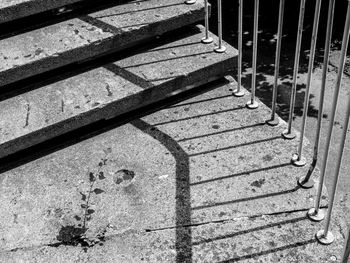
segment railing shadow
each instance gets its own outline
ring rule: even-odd
[[[194,153],[189,155],[190,157],[194,157],[196,156],[209,154],[221,151],[223,151],[238,148],[252,145],[276,140],[282,140],[284,139],[280,137],[282,136],[277,136],[273,137],[264,139],[256,140],[244,143],[241,144],[224,147],[212,150],[205,151]]]
[[[238,107],[230,109],[218,111],[210,113],[203,114],[187,117],[173,120],[169,121],[161,122],[153,124],[153,126],[160,126],[169,124],[178,122],[187,121],[193,119],[198,119],[198,118],[210,116],[219,114],[224,113],[240,110],[242,110],[246,108],[243,106],[239,106],[241,107]]]
[[[184,4],[182,3],[177,3],[173,4],[167,4],[155,7],[146,8],[140,9],[135,10],[137,11],[132,11],[117,13],[115,13],[107,15],[95,16],[95,18],[104,18],[118,16],[128,14],[132,14],[136,12],[142,12],[156,10],[158,9],[172,7],[177,6],[181,6]],[[137,1],[140,2],[146,2],[144,1]],[[134,3],[133,1],[132,3]]]
[[[236,128],[228,129],[221,131],[212,133],[208,133],[203,135],[188,137],[178,140],[178,142],[182,142],[197,139],[199,139],[211,136],[238,131],[251,128],[256,128],[261,127],[265,125],[265,123],[256,123],[258,124],[254,124]],[[204,115],[197,115],[197,117],[208,116],[210,116],[206,114]],[[218,111],[219,112],[215,112],[221,114],[223,111]],[[235,109],[239,109],[241,108],[237,108]],[[224,112],[228,112],[226,111],[224,111]],[[177,119],[176,121],[178,121]]]
[[[294,187],[294,188],[278,192],[265,194],[261,195],[244,198],[237,199],[223,202],[211,203],[212,204],[203,205],[195,207],[192,207],[192,210],[199,210],[209,208],[226,205],[239,203],[246,202],[254,200],[260,199],[277,196],[289,194],[297,191],[302,188],[298,186]]]
[[[212,98],[205,99],[192,101],[192,102],[181,103],[167,107],[170,108],[176,108],[186,106],[194,105],[200,103],[207,102],[215,100],[219,100],[225,98],[232,98],[232,95],[222,95],[224,96],[219,96]]]
[[[236,262],[257,257],[266,255],[294,248],[298,247],[302,247],[309,244],[317,243],[317,240],[315,239],[309,239],[309,240],[298,242],[284,246],[279,247],[251,254],[239,257],[234,258],[227,260],[219,262],[217,263],[227,263]]]
[[[192,263],[192,236],[190,227],[183,227],[191,224],[191,203],[189,182],[190,178],[189,157],[187,153],[182,148],[173,138],[151,125],[140,119],[131,122],[131,124],[143,132],[149,135],[161,143],[161,144],[168,149],[175,159],[176,163],[176,190],[175,197],[176,195],[175,205],[176,215],[175,248],[177,252],[176,255],[176,263]]]
[[[271,166],[257,169],[244,171],[237,173],[211,179],[199,181],[197,182],[191,183],[191,186],[201,185],[204,184],[231,178],[247,175],[260,172],[267,171],[284,167],[288,166],[292,166],[290,162],[286,163]]]
[[[211,238],[203,239],[200,240],[192,243],[193,246],[199,245],[204,243],[208,243],[216,241],[235,237],[239,236],[258,231],[264,230],[270,228],[277,227],[288,224],[296,223],[304,220],[308,220],[306,216],[302,216],[304,217],[300,217],[282,221],[277,222],[268,224],[261,226],[244,230],[224,235]]]

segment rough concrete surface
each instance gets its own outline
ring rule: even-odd
[[[341,85],[335,121],[333,125],[333,134],[330,147],[330,151],[326,173],[325,184],[330,191],[335,178],[334,173],[340,145],[340,141],[343,129],[347,104],[349,99],[349,88],[350,83],[348,58]],[[327,76],[320,142],[318,161],[318,165],[320,168],[323,162],[327,135],[330,123],[330,117],[333,104],[333,98],[338,71],[340,52],[339,50],[332,50],[330,57],[330,63],[327,70]],[[321,56],[316,63],[311,80],[309,105],[305,136],[314,144],[316,134],[318,113],[320,109],[319,104],[323,67],[323,59]],[[336,208],[343,216],[343,220],[350,223],[350,197],[349,193],[350,181],[348,174],[350,167],[350,162],[349,158],[350,154],[350,139],[348,135],[345,145],[336,198],[335,200]],[[292,62],[286,62],[283,66],[283,73],[280,79],[279,93],[277,103],[277,112],[287,120],[289,112],[291,89],[292,75],[287,73],[289,68],[293,67],[287,63],[293,63],[293,59]],[[298,87],[296,98],[296,106],[293,125],[296,129],[301,129],[303,109],[303,104],[307,79],[307,64],[308,60],[306,60],[299,70]],[[266,104],[271,103],[272,91],[274,80],[274,71],[262,66],[258,74],[257,90],[257,94]],[[274,61],[274,56],[266,56],[265,52],[260,52],[260,65],[273,65]],[[246,78],[243,85],[250,90],[251,76],[250,78],[251,70],[247,70],[244,74]]]
[[[61,7],[67,5],[79,2],[85,0],[1,0],[0,5],[0,24],[6,22],[21,18],[46,11]]]
[[[296,187],[296,178],[305,174],[308,167],[298,168],[290,164],[291,155],[296,149],[297,141],[284,141],[279,134],[287,126],[283,121],[278,127],[269,127],[263,123],[270,115],[270,110],[262,104],[257,110],[249,110],[244,107],[248,97],[236,98],[231,96],[232,84],[217,87],[211,91],[108,131],[3,173],[1,179],[0,209],[3,213],[0,219],[0,262],[7,262],[241,262],[335,262],[340,256],[345,228],[337,215],[332,222],[331,228],[337,240],[330,246],[319,245],[314,238],[315,232],[322,228],[322,224],[310,222],[305,216],[306,210],[313,206],[315,189],[305,190]],[[310,147],[306,140],[306,153],[309,157]],[[327,203],[324,195],[322,206]]]
[[[204,15],[204,5],[202,0],[192,5],[187,5],[181,0],[167,0],[163,1],[151,0],[132,2],[118,5],[109,9],[72,19],[0,40],[0,84],[4,85],[78,61],[86,60],[98,55],[132,46],[143,40],[151,38],[171,30],[202,20]]]
[[[215,42],[206,46],[200,42],[204,28],[198,25],[197,27],[190,28],[182,34],[140,51],[128,57],[92,70],[59,81],[4,100],[0,102],[1,111],[0,116],[0,157],[2,157],[98,120],[109,118],[167,97],[174,93],[203,84],[215,78],[221,77],[236,66],[237,51],[233,48],[228,46],[227,51],[221,55],[213,51],[218,38],[213,35]]]

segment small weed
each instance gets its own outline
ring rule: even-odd
[[[104,180],[106,178],[104,173],[103,168],[107,163],[108,159],[107,156],[111,151],[110,147],[103,151],[105,152],[105,157],[100,160],[97,167],[97,171],[88,173],[88,179],[90,184],[89,189],[87,193],[80,192],[82,202],[80,206],[84,211],[82,216],[76,215],[75,214],[74,219],[79,222],[77,226],[73,225],[63,226],[60,230],[56,240],[61,242],[52,246],[62,245],[73,246],[79,246],[83,247],[84,251],[86,252],[88,248],[98,244],[101,245],[105,240],[105,235],[106,229],[102,230],[95,238],[90,238],[86,237],[86,232],[88,229],[87,224],[92,218],[92,216],[95,212],[95,210],[91,208],[91,204],[90,202],[92,195],[98,195],[104,193],[104,190],[95,187],[96,182],[100,180]]]

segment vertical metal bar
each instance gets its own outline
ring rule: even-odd
[[[308,68],[308,72],[304,102],[303,113],[302,124],[301,128],[300,139],[298,147],[298,153],[293,155],[292,159],[292,163],[297,166],[302,166],[306,165],[306,159],[302,155],[304,136],[308,110],[309,105],[310,91],[311,82],[314,64],[314,60],[315,56],[316,48],[317,37],[319,21],[321,6],[321,0],[316,0],[315,13],[314,17],[311,44],[309,62]]]
[[[308,214],[310,219],[318,221],[317,218],[323,214],[319,208],[321,196],[325,174],[327,167],[329,151],[333,129],[337,108],[338,100],[343,73],[345,65],[347,48],[349,40],[350,18],[350,0],[348,2],[348,7],[346,20],[343,37],[342,44],[340,63],[338,70],[338,74],[332,103],[332,109],[331,113],[330,122],[327,135],[325,151],[322,164],[321,171],[320,180],[319,184],[316,198],[315,207],[309,210]],[[347,112],[349,115],[350,107],[350,103],[349,101]],[[348,115],[346,115],[346,125],[348,122]],[[338,164],[340,165],[341,160],[338,159]],[[347,129],[344,125],[344,130],[347,131]],[[324,236],[328,236],[326,231]],[[337,177],[334,182],[335,184],[337,181]],[[328,208],[331,210],[331,207]],[[346,131],[345,134],[346,137]]]
[[[209,36],[209,13],[208,0],[205,0],[205,36],[206,37],[202,38],[202,43],[208,44],[213,42],[213,38]]]
[[[331,219],[332,211],[334,204],[337,187],[339,178],[339,174],[342,161],[343,154],[345,142],[346,140],[349,121],[350,111],[350,97],[349,97],[347,113],[346,114],[343,130],[342,137],[339,149],[335,172],[335,178],[332,185],[331,193],[327,214],[325,224],[325,229],[321,230],[317,233],[317,237],[320,242],[324,244],[329,244],[333,242],[334,241],[334,237],[333,235],[329,230]]]
[[[215,52],[220,53],[222,53],[226,51],[226,47],[222,45],[222,0],[218,0],[218,34],[219,40],[218,47],[215,48]]]
[[[325,45],[324,57],[323,66],[321,86],[320,93],[319,106],[317,124],[315,139],[313,153],[313,160],[311,165],[306,176],[298,179],[299,185],[305,188],[311,188],[315,184],[314,179],[310,178],[316,166],[318,160],[318,156],[320,139],[322,123],[323,113],[323,108],[325,93],[326,84],[330,50],[331,46],[332,30],[333,25],[335,4],[335,0],[329,0],[327,26]]]
[[[244,91],[242,89],[241,91],[242,81],[242,59],[243,53],[242,55],[243,45],[243,0],[239,0],[239,6],[238,25],[238,75],[237,77],[238,81],[238,85],[237,89],[233,91],[233,95],[237,97],[241,97],[245,95]]]
[[[350,95],[348,99],[347,109],[344,122],[342,135],[337,158],[335,171],[334,175],[335,177],[332,186],[331,193],[325,224],[325,229],[318,232],[317,235],[319,241],[324,244],[328,244],[334,242],[334,237],[329,230],[331,219],[332,211],[334,204],[339,178],[339,174],[342,162],[344,149],[345,144],[349,125],[350,107]],[[337,83],[337,96],[339,96],[339,92],[345,64],[346,60],[347,47],[349,42],[350,28],[350,0],[348,2],[348,8],[347,19],[344,34],[342,51],[341,64],[339,68]],[[331,136],[334,123],[333,114],[335,115],[336,111],[336,106],[335,110],[332,114],[332,122],[329,123],[331,127],[329,131],[329,136],[327,139],[327,145],[329,144],[328,139],[331,140]],[[327,152],[329,150],[327,147]],[[324,160],[327,161],[327,159]]]
[[[271,119],[265,122],[271,126],[275,126],[279,124],[279,120],[276,116],[276,107],[278,88],[278,80],[279,76],[280,60],[281,49],[282,37],[283,24],[284,16],[285,0],[280,0],[279,15],[278,23],[277,40],[276,50],[275,65],[274,84],[273,88],[272,105],[272,110]]]
[[[338,156],[336,164],[335,172],[334,176],[335,176],[332,186],[330,199],[326,218],[324,231],[322,230],[318,231],[316,236],[319,242],[323,244],[328,244],[332,243],[335,239],[333,235],[329,230],[331,219],[332,211],[334,204],[339,178],[339,174],[341,166],[344,148],[346,140],[348,127],[349,126],[350,106],[350,95],[349,98],[343,129],[341,141],[338,153]],[[333,124],[333,121],[332,123],[329,124]]]
[[[251,93],[251,100],[247,102],[246,106],[250,109],[254,109],[258,107],[260,105],[256,102],[255,98],[256,84],[257,61],[257,56],[258,28],[259,8],[259,0],[255,0],[254,13],[254,22],[253,43],[253,63],[252,68],[253,72],[252,72]]]
[[[305,9],[305,0],[301,0],[300,5],[300,9],[298,27],[297,41],[295,55],[295,59],[293,73],[292,88],[292,92],[291,96],[289,114],[288,129],[284,131],[283,130],[282,136],[286,139],[294,139],[296,135],[295,134],[292,130],[292,124],[293,120],[294,110],[296,95],[297,79],[298,75],[298,71],[300,56],[301,45],[303,29],[303,25]]]
[[[350,256],[350,228],[349,226],[346,240],[344,247],[344,250],[342,258],[341,263],[348,263]]]

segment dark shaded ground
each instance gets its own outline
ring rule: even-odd
[[[257,95],[266,105],[271,106],[271,95],[272,85],[267,86],[264,82],[264,74],[273,76],[274,72],[274,65],[276,42],[275,35],[277,31],[279,4],[279,0],[260,0],[258,59],[258,73],[257,80],[260,85],[257,91]],[[299,10],[300,1],[286,1],[281,58],[280,78],[283,84],[290,85],[292,80]],[[254,0],[244,1],[243,42],[243,61],[244,73],[251,67],[252,57],[253,24],[254,12]],[[223,1],[223,30],[224,40],[237,48],[237,44],[238,0],[234,1]],[[304,22],[304,29],[302,43],[302,48],[299,67],[299,74],[307,73],[308,65],[308,59],[314,15],[315,0],[306,1],[306,8]],[[333,34],[332,48],[336,50],[340,48],[344,25],[347,5],[346,1],[336,1],[336,7]],[[321,13],[316,55],[316,65],[321,65],[323,60],[323,53],[325,38],[328,7],[328,1],[323,0]],[[209,1],[213,4],[213,9],[210,27],[211,31],[217,32],[217,1]],[[278,114],[287,121],[289,105],[285,105],[286,102],[279,100]],[[298,103],[295,112],[296,116],[302,116],[302,104],[303,96],[298,96],[298,100],[302,103]],[[317,117],[318,110],[311,109],[311,116]],[[245,76],[245,86],[250,85],[250,81],[249,76]],[[301,81],[298,88],[299,94],[305,86]]]

